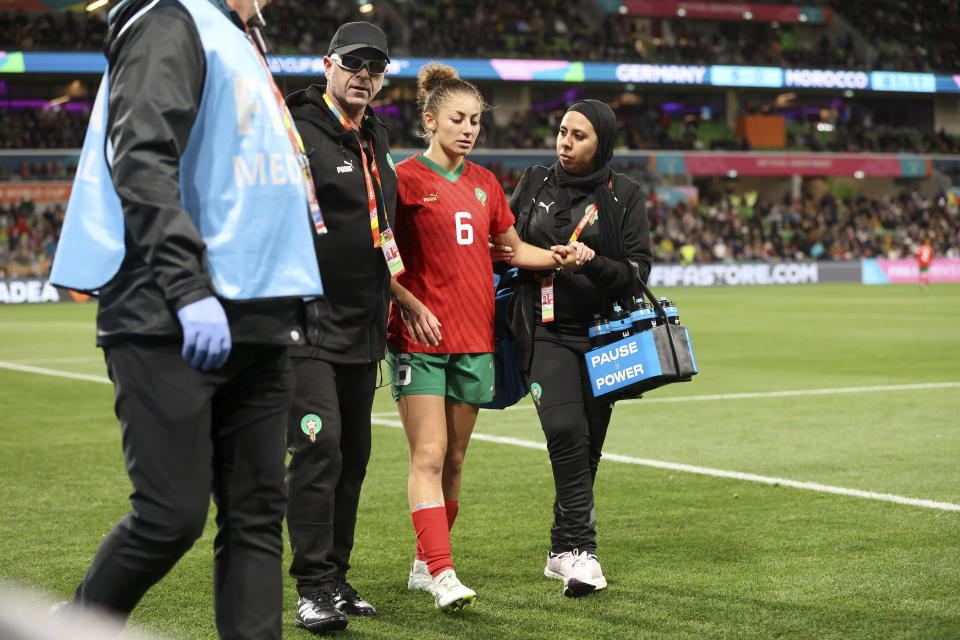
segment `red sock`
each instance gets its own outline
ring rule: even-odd
[[[453,524],[458,514],[459,508],[459,504],[458,500],[449,500],[444,502],[448,527],[448,531],[452,529]],[[416,545],[415,556],[415,560],[425,561],[425,559],[419,538]]]
[[[453,568],[449,532],[445,508],[440,506],[421,509],[414,511],[411,515],[417,538],[418,546],[422,551],[423,558],[432,576],[436,576],[444,570]]]
[[[444,502],[448,526],[448,531],[451,530],[459,510],[459,504],[458,500],[448,500]]]

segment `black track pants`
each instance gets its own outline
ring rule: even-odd
[[[297,389],[288,420],[287,445],[292,454],[287,473],[289,496],[287,523],[293,556],[290,571],[302,596],[323,589],[329,590],[345,579],[353,546],[358,504],[371,446],[371,411],[376,385],[377,363],[344,365],[311,358],[293,358]],[[321,419],[313,441],[304,429],[304,417],[313,414]]]
[[[531,367],[528,376],[529,386],[539,385],[539,390],[532,389],[541,425],[545,435],[553,472],[556,492],[553,525],[551,531],[551,550],[560,553],[574,549],[594,551],[596,547],[595,513],[593,494],[593,485],[611,413],[611,405],[596,401],[593,397],[587,377],[583,354],[590,349],[589,340],[557,334],[538,327],[535,336]]]
[[[147,590],[162,578],[203,532],[212,491],[217,510],[217,534],[214,541],[214,601],[220,639],[279,640],[281,635],[282,579],[282,519],[285,505],[283,424],[293,392],[293,379],[285,347],[235,345],[223,370],[205,373],[193,368],[180,357],[180,344],[122,344],[104,349],[108,370],[116,392],[116,413],[120,421],[126,467],[133,486],[130,511],[105,538],[77,591],[75,601],[82,606],[94,605],[126,618]]]

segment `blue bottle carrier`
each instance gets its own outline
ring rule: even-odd
[[[584,354],[594,396],[610,402],[621,399],[639,397],[647,391],[670,383],[690,381],[698,372],[688,329],[684,326],[672,323],[667,311],[642,282],[641,289],[653,306],[657,317],[657,324],[652,328],[635,333],[628,337],[594,349]]]

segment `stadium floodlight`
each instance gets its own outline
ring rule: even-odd
[[[361,14],[368,14],[374,12],[374,5],[372,1],[368,0],[358,0],[358,9]]]
[[[110,0],[95,0],[86,5],[85,10],[88,12],[94,12],[99,9],[108,4]]]

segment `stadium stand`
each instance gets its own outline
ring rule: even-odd
[[[960,153],[960,136],[952,136],[943,131],[919,131],[912,127],[874,126],[870,117],[864,118],[860,109],[850,109],[834,121],[834,129],[828,132],[816,130],[820,116],[805,121],[803,115],[790,117],[787,124],[788,148],[793,150],[845,152],[933,153],[950,154]],[[615,105],[619,122],[620,138],[616,147],[621,149],[746,150],[751,148],[745,139],[737,139],[732,129],[722,122],[707,120],[696,114],[669,113],[660,105],[622,105]],[[3,149],[73,149],[81,147],[90,106],[90,102],[74,101],[69,109],[45,106],[0,108],[0,140]],[[514,111],[505,124],[497,124],[491,113],[483,119],[484,134],[480,145],[486,148],[523,149],[553,149],[556,129],[566,105],[559,102],[551,107],[533,106],[525,112]],[[415,102],[408,100],[394,100],[374,108],[387,124],[393,148],[415,148],[420,146],[415,124],[417,119]],[[63,179],[65,168],[55,166],[26,167],[15,175],[0,165],[0,181],[14,177]]]
[[[388,31],[394,56],[491,58],[509,57],[678,64],[770,65],[779,67],[909,70],[955,70],[960,68],[960,6],[954,0],[932,0],[921,7],[894,0],[823,0],[805,4],[830,7],[849,27],[752,21],[661,18],[598,12],[595,0],[534,0],[524,3],[495,0],[378,0],[376,14],[360,16],[356,3],[333,0],[274,0],[266,33],[278,54],[321,55],[338,23],[367,18]],[[658,261],[791,260],[911,256],[914,241],[932,232],[937,255],[960,256],[955,204],[948,204],[942,187],[916,195],[913,186],[897,185],[900,195],[877,199],[841,195],[774,201],[750,193],[715,196],[715,190],[701,188],[701,199],[673,204],[656,200],[662,179],[643,164],[620,163],[616,169],[627,172],[651,193],[650,219]],[[932,116],[917,116],[913,98],[805,94],[792,104],[778,105],[771,94],[730,107],[721,88],[694,93],[653,86],[637,89],[590,88],[590,92],[614,105],[619,121],[619,150],[750,150],[750,144],[730,124],[737,116],[755,114],[781,115],[786,122],[786,151],[960,154],[960,137],[934,128]],[[67,153],[54,160],[30,158],[31,151],[80,148],[96,84],[90,78],[66,105],[9,92],[16,80],[8,76],[0,85],[0,145],[5,154],[23,150],[24,160],[8,154],[0,164],[0,181],[70,181],[77,168]],[[63,205],[26,202],[0,205],[0,278],[46,275],[63,217]],[[540,88],[518,109],[512,103],[484,115],[479,149],[553,150],[557,126],[568,104],[584,90]],[[0,40],[8,50],[97,50],[105,32],[104,13],[0,11]],[[400,81],[396,91],[386,89],[374,107],[388,126],[393,149],[422,149],[417,133],[417,107]],[[522,174],[515,164],[496,157],[486,163],[510,194]],[[960,160],[936,162],[944,179],[960,185]],[[496,85],[480,83],[485,94],[495,99]]]
[[[874,69],[905,71],[938,71],[954,73],[960,66],[960,5],[954,0],[927,0],[923,2],[905,2],[901,0],[831,0],[830,5],[837,11],[852,18],[857,28],[877,51],[877,56],[872,65]]]
[[[956,206],[951,208],[943,194],[931,199],[909,192],[881,199],[825,197],[818,201],[808,199],[773,202],[757,198],[757,193],[738,194],[731,192],[721,198],[700,202],[681,202],[673,205],[653,200],[648,210],[655,256],[659,262],[680,263],[744,260],[784,261],[821,260],[846,260],[875,257],[897,258],[913,256],[915,244],[926,237],[933,237],[936,255],[960,258],[960,240],[956,227]],[[59,205],[38,206],[28,201],[12,206],[0,204],[0,279],[47,275],[63,218],[63,207]],[[490,167],[508,193],[512,193],[522,172],[493,162]],[[639,167],[619,164],[616,169],[627,173],[649,188],[652,178]]]
[[[44,106],[5,106],[0,100],[0,122],[0,145],[6,149],[40,149],[79,148],[82,144],[89,115],[89,105],[75,102],[71,109],[46,107],[45,101],[33,101]]]
[[[672,207],[656,202],[649,210],[654,253],[658,261],[675,263],[720,262],[735,260],[845,260],[876,257],[894,258],[913,257],[916,245],[925,237],[933,236],[936,254],[948,257],[960,257],[960,240],[956,232],[956,208],[951,212],[943,195],[931,200],[905,191],[897,196],[876,200],[864,198],[836,199],[829,195],[817,202],[811,200],[775,202],[756,200],[756,194],[729,194],[724,198],[700,204],[680,203]]]
[[[41,208],[31,201],[24,201],[15,205],[0,204],[0,278],[19,278],[31,276],[44,276],[48,274],[65,212],[61,205],[47,205]]]
[[[363,18],[377,23],[388,33],[393,51],[399,55],[458,57],[498,57],[628,61],[659,63],[761,65],[789,68],[831,68],[953,72],[960,67],[960,6],[952,0],[934,0],[921,4],[889,0],[834,0],[829,3],[836,15],[846,17],[852,29],[829,32],[824,24],[783,24],[774,22],[664,18],[599,13],[591,0],[534,0],[522,3],[499,0],[437,0],[426,4],[407,0],[378,0],[379,12],[361,17],[355,3],[332,0],[274,0],[266,33],[278,53],[310,55],[325,51],[330,33],[343,21]],[[0,16],[0,41],[11,50],[96,50],[101,48],[105,31],[102,12],[91,16],[74,12],[17,12]]]

